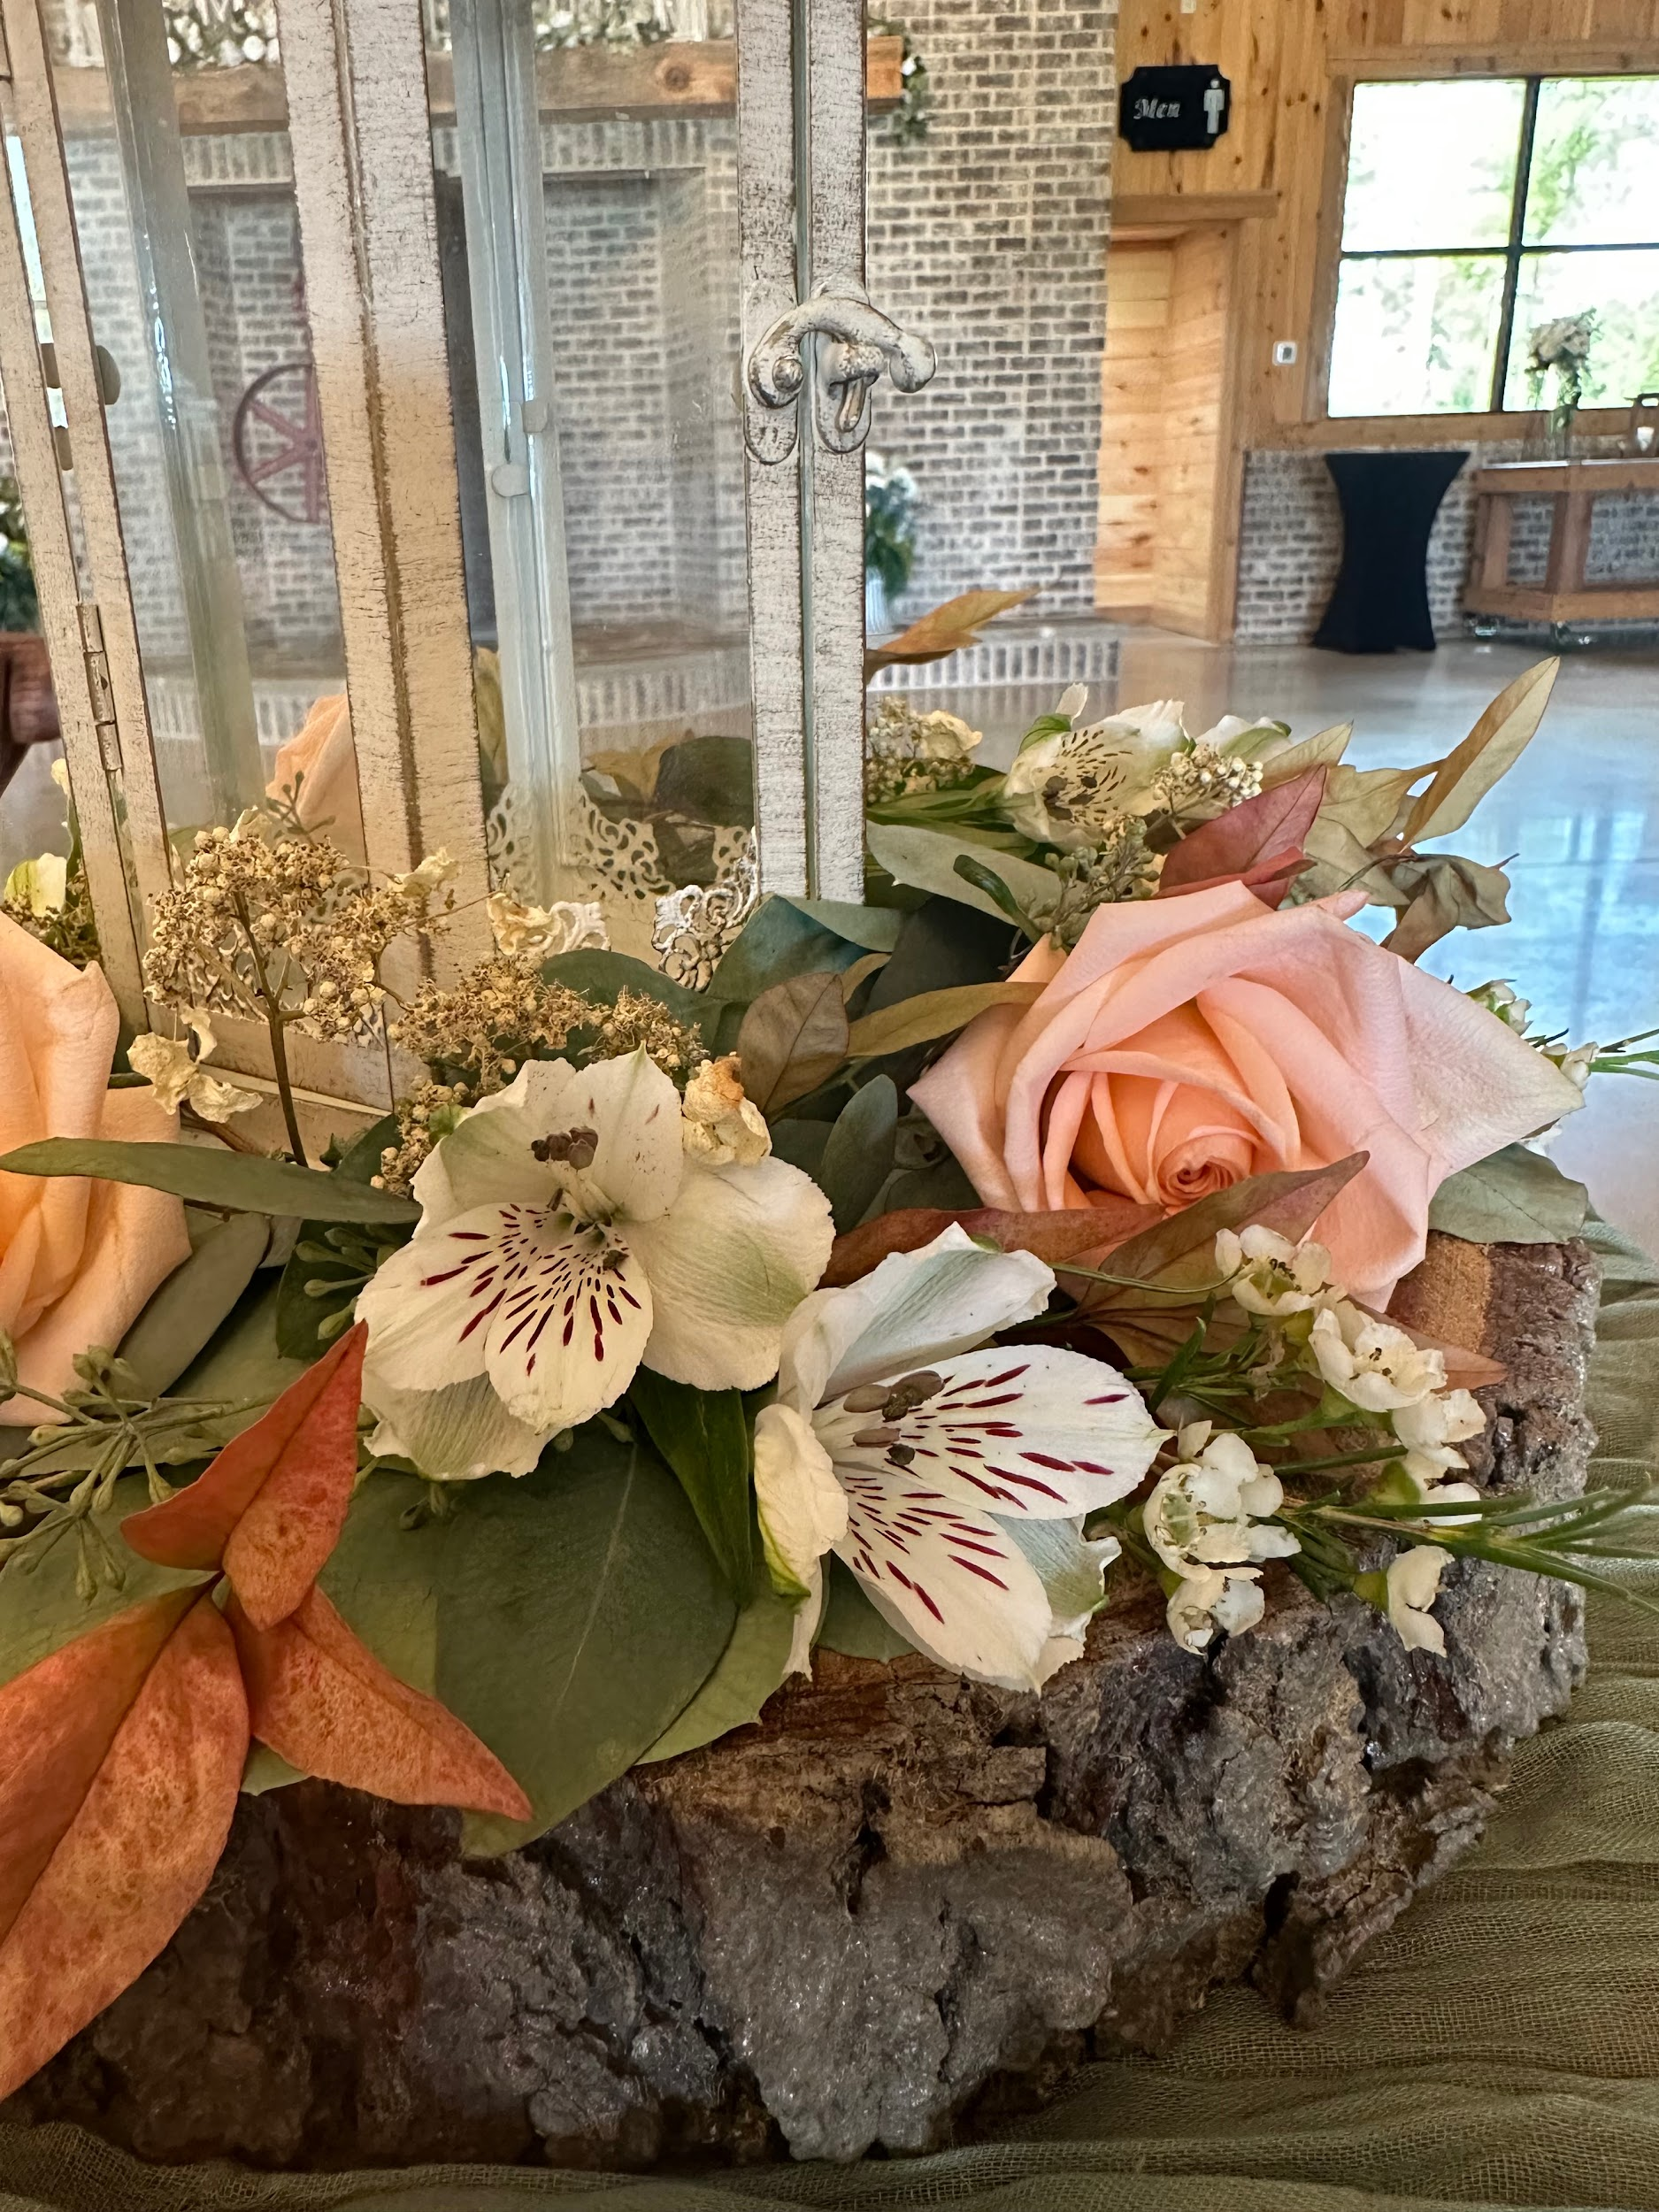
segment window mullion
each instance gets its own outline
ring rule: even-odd
[[[1515,184],[1511,202],[1509,234],[1505,257],[1505,269],[1490,396],[1491,412],[1503,411],[1510,352],[1537,120],[1540,81],[1535,74],[1525,80]]]

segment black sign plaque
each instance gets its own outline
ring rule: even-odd
[[[1134,150],[1188,150],[1210,148],[1228,127],[1232,92],[1228,79],[1211,65],[1193,64],[1137,67],[1120,90],[1119,131],[1124,141]]]

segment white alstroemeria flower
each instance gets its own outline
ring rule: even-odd
[[[1248,1312],[1272,1319],[1312,1310],[1341,1295],[1332,1285],[1330,1254],[1325,1247],[1310,1241],[1298,1245],[1264,1226],[1251,1225],[1240,1233],[1224,1229],[1216,1236],[1215,1258],[1217,1272],[1227,1279],[1229,1296]]]
[[[1444,1356],[1437,1350],[1419,1348],[1405,1332],[1342,1301],[1318,1312],[1308,1344],[1324,1379],[1354,1404],[1368,1411],[1393,1411],[1413,1405],[1446,1387]]]
[[[36,918],[64,910],[67,893],[67,861],[65,856],[49,852],[15,864],[5,879],[3,895],[8,901],[26,907]]]
[[[750,1164],[769,1156],[772,1148],[770,1130],[762,1111],[747,1097],[741,1084],[739,1058],[734,1054],[702,1064],[687,1082],[682,1102],[682,1139],[687,1153],[707,1165]]]
[[[204,1065],[218,1042],[207,1013],[192,1008],[187,1010],[185,1018],[196,1041],[194,1054],[188,1041],[174,1040],[153,1032],[134,1038],[127,1053],[131,1070],[150,1082],[163,1110],[174,1113],[187,1102],[204,1121],[223,1123],[236,1114],[254,1110],[264,1102],[260,1094],[219,1078]]]
[[[685,1151],[680,1102],[672,1082],[641,1050],[577,1071],[564,1061],[527,1063],[511,1085],[465,1114],[422,1164],[412,1188],[424,1210],[412,1240],[386,1262],[358,1298],[357,1317],[370,1325],[363,1398],[381,1418],[373,1448],[440,1478],[529,1472],[548,1440],[615,1402],[641,1364],[698,1389],[755,1388],[772,1377],[784,1322],[823,1272],[833,1238],[827,1198],[802,1171],[777,1159],[708,1167]]]
[[[527,966],[536,966],[558,955],[581,949],[608,948],[609,940],[603,906],[595,902],[556,901],[549,909],[525,903],[506,892],[495,892],[486,900],[487,910],[498,949],[505,956]]]
[[[1183,1578],[1167,1601],[1166,1621],[1171,1634],[1184,1650],[1196,1654],[1206,1650],[1218,1630],[1232,1635],[1246,1632],[1260,1622],[1266,1608],[1260,1585],[1261,1568],[1235,1566],[1225,1569],[1205,1569]]]
[[[1386,1571],[1387,1615],[1391,1623],[1408,1649],[1425,1649],[1442,1655],[1445,1651],[1445,1632],[1430,1610],[1438,1595],[1441,1577],[1452,1555],[1440,1546],[1422,1545],[1405,1550],[1391,1563]]]
[[[1301,1548],[1291,1531],[1273,1525],[1271,1518],[1283,1504],[1283,1486],[1270,1468],[1256,1461],[1241,1437],[1231,1432],[1212,1433],[1211,1423],[1202,1420],[1182,1428],[1176,1442],[1181,1459],[1161,1476],[1142,1509],[1146,1538],[1169,1569],[1185,1578],[1204,1577],[1210,1569],[1290,1556]]]
[[[1003,801],[1014,826],[1033,840],[1069,849],[1097,843],[1102,828],[1127,809],[1183,739],[1181,702],[1162,701],[1124,710],[1103,721],[1049,734],[1023,745],[1003,781]],[[1072,694],[1060,702],[1064,712]]]
[[[922,1250],[890,1256],[857,1285],[815,1294],[799,1307],[784,1329],[776,1403],[762,1410],[756,1425],[756,1484],[767,1546],[809,1594],[809,1619],[818,1617],[825,1550],[841,1557],[887,1620],[939,1664],[1016,1688],[1035,1688],[1075,1651],[1116,1542],[1082,1543],[1082,1517],[1136,1488],[1163,1439],[1135,1390],[1108,1365],[1070,1350],[1041,1346],[987,1347],[987,1340],[1044,1311],[1055,1285],[1053,1271],[1029,1253],[987,1251],[954,1225]]]

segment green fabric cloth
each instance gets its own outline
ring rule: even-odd
[[[995,2144],[926,2159],[749,2170],[693,2179],[602,2177],[530,2169],[453,2168],[323,2177],[262,2177],[227,2168],[145,2169],[67,2129],[0,2129],[0,2212],[503,2212],[543,2200],[569,2212],[774,2212],[803,2206],[868,2212],[949,2206],[964,2212],[1436,2212],[1440,2206],[1659,2208],[1659,1621],[1609,1600],[1591,1604],[1592,1675],[1567,1721],[1519,1749],[1512,1786],[1484,1844],[1371,1950],[1312,2032],[1287,2029],[1250,1990],[1221,1990],[1166,2059],[1094,2065],[1079,2074],[1069,2095]],[[1602,1444],[1593,1479],[1629,1481],[1659,1463],[1659,1268],[1627,1241],[1598,1223],[1590,1232],[1604,1263],[1602,1318],[1590,1395]],[[1659,1597],[1659,1511],[1654,1512],[1653,1559],[1619,1570],[1631,1585]]]

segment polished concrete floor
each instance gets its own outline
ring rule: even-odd
[[[1457,932],[1432,949],[1423,964],[1467,987],[1498,974],[1512,980],[1549,1029],[1604,1042],[1659,1024],[1659,652],[1599,647],[1566,657],[1541,729],[1511,773],[1486,797],[1466,829],[1442,842],[1482,862],[1505,864],[1513,882],[1510,926],[1483,933]],[[1159,633],[1130,634],[1123,649],[1118,704],[1170,695],[1188,701],[1188,727],[1201,731],[1225,711],[1276,715],[1302,737],[1340,719],[1356,722],[1349,759],[1359,767],[1433,760],[1465,734],[1487,701],[1540,656],[1541,648],[1452,641],[1433,655],[1353,657],[1289,647],[1209,647]],[[1552,1148],[1563,1168],[1586,1182],[1601,1211],[1659,1250],[1659,1082],[1606,1075],[1594,1079],[1585,1109],[1564,1125]]]

